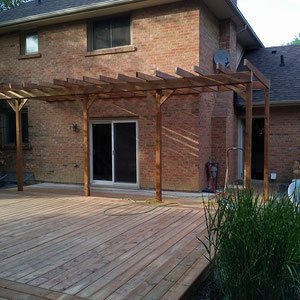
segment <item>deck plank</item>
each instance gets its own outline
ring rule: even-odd
[[[39,270],[32,273],[28,274],[28,269],[21,273],[18,272],[17,278],[21,278],[20,281],[25,282],[34,278],[36,278],[44,274],[68,261],[77,257],[81,254],[91,250],[95,248],[95,245],[101,245],[101,249],[104,249],[106,247],[106,243],[115,237],[121,235],[136,225],[131,221],[134,219],[130,219],[121,224],[118,224],[118,226],[113,226],[113,224],[109,223],[104,227],[102,229],[102,233],[100,230],[100,226],[97,226],[96,229],[85,234],[84,238],[81,240],[77,240],[75,245],[70,246],[72,247],[63,248],[50,257],[43,255],[39,257],[39,262],[34,264],[34,268]],[[145,220],[151,217],[151,213],[150,215],[136,217]],[[27,276],[23,275],[27,272]]]
[[[208,262],[202,256],[203,251],[196,237],[205,234],[204,213],[202,207],[176,207],[144,206],[130,203],[126,200],[95,197],[86,198],[76,195],[62,195],[43,192],[25,193],[9,192],[0,194],[0,299],[64,299],[68,300],[83,299],[108,299],[112,300],[123,299],[179,299],[207,266]],[[107,209],[114,207],[113,216],[104,213]]]
[[[18,265],[18,260],[14,260],[12,264],[8,264],[1,268],[0,275],[10,276],[9,279],[15,279],[23,277],[30,272],[31,268],[41,267],[38,263],[45,264],[49,264],[50,260],[51,259],[55,261],[64,256],[64,251],[68,250],[72,251],[73,249],[77,250],[78,249],[73,247],[83,244],[93,246],[98,240],[105,239],[109,239],[114,229],[122,231],[126,229],[124,223],[133,226],[129,223],[133,220],[127,219],[127,221],[123,223],[117,223],[113,224],[114,219],[104,216],[98,221],[93,222],[86,226],[82,226],[82,224],[76,232],[72,231],[70,234],[72,238],[60,235],[62,240],[57,243],[53,243],[53,241],[48,242],[45,250],[45,244],[41,244],[44,250],[40,255],[36,255],[36,252],[39,252],[40,248],[36,249],[37,248],[33,243],[33,248],[28,249],[27,254],[24,258],[26,264],[22,266]],[[31,260],[28,260],[28,254],[31,254]],[[19,247],[17,252],[22,251],[22,247]],[[12,268],[13,264],[17,269]],[[8,273],[4,271],[8,269]],[[16,277],[12,275],[16,273]],[[126,217],[122,218],[126,220]],[[32,267],[32,261],[34,265]]]
[[[6,299],[30,299],[34,300],[41,299],[58,300],[56,299],[67,300],[76,300],[83,299],[78,297],[62,293],[36,287],[15,282],[3,279],[0,279],[0,295]]]
[[[182,229],[181,230],[177,228],[178,230],[175,235],[172,231],[169,235],[165,235],[161,239],[152,244],[143,251],[132,257],[125,263],[113,270],[106,274],[105,277],[100,279],[79,293],[78,294],[79,296],[86,297],[94,299],[104,299],[109,296],[112,292],[118,288],[139,271],[145,267],[150,262],[158,257],[170,247],[179,241],[190,232],[192,226],[198,226],[193,224],[200,216],[196,214],[192,217],[191,217],[182,224]]]
[[[194,235],[192,234],[187,236],[178,243],[176,244],[167,251],[136,276],[131,279],[124,285],[113,293],[108,299],[126,299],[139,298],[144,296],[154,288],[166,275],[183,261],[183,259],[190,255],[199,245],[199,242],[197,238],[198,233],[204,228],[204,222],[199,227],[199,229],[195,230]]]
[[[141,243],[143,239],[148,238],[158,232],[161,228],[157,228],[158,222],[160,215],[156,215],[151,219],[144,222],[143,226],[153,226],[154,230],[145,234],[143,228],[137,227],[135,231],[131,231],[126,233],[128,236],[124,236],[125,240],[123,240],[123,236],[117,236],[107,243],[107,247],[100,251],[99,247],[98,247],[83,254],[75,259],[68,262],[59,268],[57,268],[34,281],[35,284],[43,282],[40,286],[47,288],[59,288],[61,285],[61,288],[65,289],[76,283],[87,276],[96,272],[107,264],[113,261],[118,257],[136,247],[138,243]],[[64,269],[64,274],[60,274],[61,269]],[[170,212],[168,217],[172,219],[172,216]],[[84,267],[85,272],[81,272]],[[64,280],[64,276],[69,279]],[[89,257],[88,263],[87,261],[87,257]],[[120,247],[121,242],[122,246]]]
[[[79,292],[83,289],[89,286],[112,270],[120,266],[125,263],[128,263],[128,259],[134,264],[137,257],[142,256],[144,251],[149,251],[155,242],[160,241],[163,239],[180,224],[184,222],[185,215],[181,218],[174,222],[165,229],[161,230],[161,231],[151,238],[149,238],[138,245],[131,251],[126,252],[120,256],[100,270],[95,274],[86,278],[74,286],[73,286],[66,290],[72,294],[75,294]],[[94,285],[97,287],[97,284]]]

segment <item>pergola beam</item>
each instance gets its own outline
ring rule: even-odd
[[[241,85],[238,87],[232,85],[227,85],[226,87],[230,90],[237,93],[239,95],[244,99],[245,99],[245,93],[239,88]],[[194,71],[198,73],[200,77],[207,78],[207,76],[202,74],[200,68],[197,66],[195,66],[194,69]],[[228,74],[227,73],[224,69],[219,68],[221,69],[216,68],[224,74],[224,76]],[[230,75],[225,77],[231,79]],[[216,81],[216,83],[220,83],[220,81]],[[243,89],[245,88],[243,87],[242,87]]]
[[[265,87],[269,89],[270,87],[270,82],[255,66],[246,59],[244,61],[244,65],[249,71],[253,73],[253,74]]]
[[[175,73],[183,78],[190,79],[196,78],[198,77],[194,74],[181,68],[177,67],[175,71]],[[201,88],[195,88],[193,89],[199,92],[216,92],[219,90],[213,87],[203,87]]]
[[[133,77],[122,74],[118,74],[117,77],[118,80],[125,82],[131,83],[135,83],[144,82],[144,80],[136,77]]]
[[[100,75],[99,78],[99,80],[106,83],[115,84],[120,84],[125,83],[127,82],[118,79],[102,75]]]
[[[71,84],[80,86],[81,87],[91,86],[92,84],[87,82],[83,80],[80,80],[72,78],[67,78],[67,82]]]
[[[161,79],[155,76],[146,74],[141,72],[136,72],[136,77],[147,81],[157,81],[161,80]]]
[[[0,95],[0,99],[15,99],[30,98],[30,99],[46,97],[67,96],[76,96],[101,93],[109,95],[115,93],[126,93],[139,92],[146,93],[150,91],[155,92],[156,90],[187,89],[191,90],[196,89],[200,93],[201,88],[206,89],[204,92],[214,87],[225,87],[228,85],[244,84],[250,82],[249,74],[243,73],[233,73],[230,79],[221,74],[216,74],[204,77],[196,76],[192,80],[189,78],[180,78],[158,71],[157,75],[168,79],[148,80],[134,80],[137,82],[126,82],[105,76],[101,76],[97,79],[86,77],[83,78],[83,82],[92,83],[86,86],[76,84],[66,80],[54,79],[52,84],[42,83],[41,90],[46,86],[54,90],[50,90],[45,93],[37,89],[31,90],[22,88],[21,90],[15,90],[2,91]],[[108,81],[105,83],[102,81]]]

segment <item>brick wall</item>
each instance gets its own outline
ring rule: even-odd
[[[232,92],[217,93],[212,114],[212,157],[219,165],[219,185],[223,186],[225,181],[226,165],[226,153],[228,149],[237,145],[237,118],[235,112]],[[219,48],[229,50],[231,57],[230,69],[236,71],[237,42],[236,39],[236,28],[234,23],[230,20],[226,19],[221,21],[219,24],[220,35],[219,36]],[[236,179],[237,163],[237,153],[233,152],[229,152],[229,163],[230,167],[229,172],[229,183],[232,183]]]
[[[269,155],[270,163],[270,171],[277,173],[278,182],[290,182],[292,178],[292,170],[294,161],[300,159],[300,107],[272,107],[270,114],[270,157]],[[263,115],[263,109],[254,109],[254,117]]]
[[[213,14],[200,1],[188,0],[186,1],[132,12],[132,34],[133,44],[138,50],[133,52],[87,57],[87,27],[84,21],[39,28],[39,47],[42,57],[33,59],[18,60],[19,50],[19,34],[15,33],[0,36],[0,81],[49,81],[53,78],[59,78],[88,76],[96,77],[100,74],[115,76],[117,72],[133,75],[135,71],[151,73],[158,68],[163,71],[173,73],[177,65],[190,71],[197,63],[208,73],[214,73],[213,55],[220,46],[222,39],[234,54],[234,45],[235,35],[233,26],[229,21],[229,27],[223,29]],[[163,188],[167,189],[196,191],[205,187],[206,183],[204,166],[211,156],[215,156],[221,167],[221,177],[224,172],[224,167],[226,147],[234,143],[235,114],[233,108],[232,93],[227,93],[226,97],[221,95],[205,94],[197,96],[172,97],[163,105]],[[32,100],[29,104],[29,136],[31,149],[25,151],[25,160],[26,170],[34,172],[37,180],[53,182],[83,183],[83,144],[82,129],[77,133],[71,130],[71,123],[77,123],[82,128],[82,109],[80,101],[57,103],[42,103]],[[138,120],[139,128],[139,148],[141,188],[153,188],[155,169],[155,111],[154,100],[139,98],[137,99],[120,99],[112,101],[97,100],[91,110],[91,119],[116,118],[133,118]],[[6,169],[14,170],[15,151],[5,151]],[[221,116],[217,114],[218,108],[223,108]],[[216,136],[225,130],[220,139]],[[220,31],[225,33],[220,38]]]
[[[138,49],[134,52],[86,57],[87,34],[85,21],[39,28],[39,47],[42,57],[34,59],[18,60],[19,50],[19,37],[17,33],[0,36],[1,49],[0,81],[48,81],[54,78],[93,76],[104,74],[108,76],[115,76],[117,72],[133,75],[136,70],[151,73],[157,69],[173,73],[176,65],[191,70],[199,61],[199,19],[200,13],[198,1],[195,0],[131,12],[133,45]],[[83,174],[83,158],[82,131],[75,132],[70,129],[71,123],[77,123],[82,128],[82,110],[80,101],[57,103],[42,103],[32,100],[29,104],[29,131],[31,150],[25,150],[25,160],[26,170],[34,172],[38,181],[82,183]],[[198,157],[201,150],[198,139],[199,133],[199,96],[186,96],[180,98],[172,97],[163,105],[163,185],[166,189],[189,190],[199,190],[199,166]],[[113,101],[96,101],[91,110],[91,118],[137,118],[139,125],[139,149],[141,180],[141,187],[146,188],[154,187],[155,162],[155,108],[153,100],[141,98],[137,99],[121,99]],[[8,168],[14,170],[14,151],[6,151]]]

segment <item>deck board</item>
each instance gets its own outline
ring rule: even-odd
[[[205,221],[203,209],[199,207],[140,205],[131,203],[127,200],[96,197],[85,198],[81,196],[40,192],[31,192],[17,193],[9,190],[0,193],[0,299],[112,299],[179,299],[207,267],[208,263],[203,255],[204,250],[197,238],[205,235]]]

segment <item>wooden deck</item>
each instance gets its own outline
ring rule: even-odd
[[[61,195],[37,192],[17,192],[0,190],[0,299],[151,299],[180,299],[209,264],[203,255],[204,251],[197,238],[205,234],[205,223],[203,209],[192,207],[173,206],[137,205],[126,200],[92,197],[88,199],[80,196]]]

